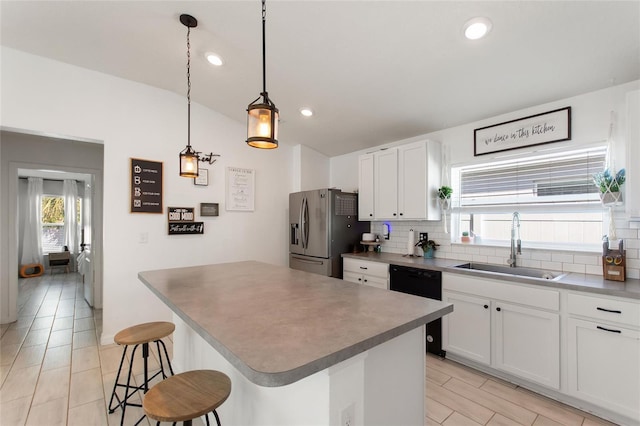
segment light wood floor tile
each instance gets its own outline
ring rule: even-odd
[[[45,425],[50,426],[65,426],[67,419],[67,413],[68,399],[65,395],[65,397],[47,402],[47,403],[32,406],[27,419],[26,426],[41,426]]]
[[[0,385],[1,387],[7,377],[11,367],[10,365],[0,365]]]
[[[61,368],[44,371],[40,374],[36,388],[32,404],[37,405],[43,404],[56,399],[65,398],[68,396],[69,381],[70,379],[69,367],[63,367]]]
[[[487,424],[486,426],[513,426],[516,424],[513,420],[506,417],[498,413],[496,413],[490,420]]]
[[[49,339],[48,348],[66,345],[71,345],[73,338],[73,329],[62,329],[60,330],[52,331]]]
[[[48,347],[45,353],[44,360],[42,366],[43,371],[51,369],[54,369],[71,365],[71,345],[63,345],[65,346]]]
[[[615,426],[616,424],[589,414],[585,414],[585,419],[583,423],[583,426]]]
[[[89,317],[87,318],[83,318],[74,320],[74,331],[77,332],[81,331],[94,330],[95,328],[93,317]]]
[[[453,413],[453,410],[446,406],[432,399],[427,397],[425,403],[425,409],[428,417],[439,423],[441,423]]]
[[[72,372],[74,373],[100,367],[100,359],[98,354],[98,350],[97,346],[90,346],[82,348],[73,350],[72,355]]]
[[[87,318],[92,317],[94,311],[90,308],[80,308],[76,307],[74,318],[76,319]]]
[[[43,306],[43,307],[39,309],[36,318],[43,317],[54,316],[56,313],[57,307],[55,306]]]
[[[72,307],[65,306],[60,308],[56,311],[56,319],[74,317],[75,309],[76,308]]]
[[[48,341],[50,332],[49,333],[49,329],[42,329],[38,330],[32,330],[27,334],[23,343],[23,348],[25,347],[41,345],[46,345]]]
[[[530,425],[535,421],[537,414],[531,411],[504,399],[498,397],[482,389],[476,388],[456,378],[453,378],[443,386],[448,389],[495,412],[499,413],[509,418],[522,425]]]
[[[489,376],[485,374],[448,360],[433,356],[427,356],[427,369],[432,368],[452,377],[455,377],[475,387],[479,387],[487,380]]]
[[[35,390],[39,372],[41,366],[37,365],[32,367],[20,368],[12,368],[9,373],[0,391],[0,401],[5,402],[27,397],[31,399]]]
[[[567,426],[577,426],[581,425],[583,421],[583,417],[576,414],[557,402],[521,388],[515,390],[491,379],[480,388],[498,397],[530,409],[549,418]]]
[[[444,426],[477,426],[482,424],[478,423],[468,418],[457,412],[455,412],[441,424]]]
[[[428,417],[426,417],[425,420],[425,426],[437,426],[441,424],[432,419]]]
[[[88,425],[97,426],[107,426],[107,413],[103,399],[94,401],[69,409],[67,424],[69,426],[84,426]]]
[[[18,353],[13,364],[13,369],[18,369],[30,366],[36,365],[40,366],[42,362],[46,348],[46,345],[40,345],[38,346],[22,347]]]
[[[0,346],[0,365],[5,366],[10,366],[15,359],[20,349],[21,345],[20,343],[10,344],[6,344],[2,343]]]
[[[87,330],[89,331],[73,332],[73,348],[77,349],[90,346],[97,346],[97,341],[94,330]]]
[[[31,325],[35,317],[35,314],[31,315],[24,315],[21,313],[18,317],[17,321],[11,324],[10,328],[14,328],[18,329],[23,328],[30,328]]]
[[[484,424],[493,416],[494,412],[486,408],[443,387],[433,384],[433,386],[427,385],[426,388],[426,396],[479,423]]]
[[[54,320],[54,316],[50,316],[46,317],[43,317],[37,318],[34,320],[30,329],[31,331],[36,330],[46,329],[50,329],[52,325]]]
[[[29,332],[29,328],[15,328],[9,327],[0,341],[0,344],[3,345],[21,344]]]
[[[21,425],[25,423],[28,414],[31,401],[31,396],[13,400],[5,403],[5,402],[0,403],[0,425],[6,426],[15,425]]]
[[[103,374],[113,372],[117,372],[122,355],[123,350],[121,346],[111,345],[107,347],[102,347],[99,353],[101,365],[102,370]]]
[[[98,367],[93,369],[71,374],[69,398],[69,407],[74,408],[81,405],[98,400],[103,398],[104,392],[103,394],[102,376]]]
[[[536,419],[533,425],[534,426],[564,426],[563,424],[559,423],[547,418],[547,417],[540,415],[536,418]]]
[[[431,368],[430,364],[428,364],[426,370],[425,368],[426,374],[426,378],[435,383],[442,385],[446,383],[452,377],[440,371],[435,368]]]
[[[72,329],[74,325],[74,320],[72,316],[66,317],[58,317],[56,316],[52,327],[52,331],[55,331],[68,329]]]

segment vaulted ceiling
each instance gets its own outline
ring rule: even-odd
[[[267,91],[281,112],[280,143],[306,145],[330,157],[486,118],[495,115],[635,80],[640,78],[640,1],[285,1],[267,1]],[[200,25],[191,31],[192,59],[192,99],[244,124],[247,106],[262,90],[261,47],[261,4],[257,1],[0,1],[1,39],[2,45],[186,95],[186,29],[178,20],[180,14],[189,13],[198,19]],[[463,23],[477,16],[489,17],[494,27],[486,38],[472,42],[462,36]],[[225,65],[215,69],[203,58],[206,51],[214,51],[223,57]],[[299,107],[310,106],[316,113],[311,119],[300,116]]]

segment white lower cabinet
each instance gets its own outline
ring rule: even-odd
[[[454,312],[443,317],[443,348],[448,352],[548,387],[558,389],[560,385],[560,340],[559,291],[462,275],[444,273],[443,278],[443,300],[454,304]]]
[[[490,300],[465,294],[442,291],[442,301],[454,304],[454,311],[442,318],[443,324],[443,349],[450,352],[455,353],[482,364],[490,365],[491,337],[491,322]]]
[[[559,314],[501,302],[494,302],[495,306],[493,312],[494,357],[493,363],[496,368],[555,389],[560,389],[560,331]]]
[[[389,289],[389,265],[384,263],[374,262],[364,260],[349,258],[343,258],[343,280],[355,283],[362,284],[384,289]]]
[[[571,293],[568,298],[569,312],[570,316],[567,321],[568,364],[568,392],[573,396],[618,413],[632,419],[636,424],[640,424],[640,323],[638,319],[640,304],[613,298],[594,297]]]

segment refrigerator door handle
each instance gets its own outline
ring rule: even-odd
[[[303,216],[304,210],[304,196],[301,201],[301,203],[299,211],[299,222],[298,222],[300,226],[300,245],[301,243],[303,249],[305,248],[304,235],[304,214]]]
[[[303,214],[302,226],[303,246],[305,249],[308,248],[309,242],[308,240],[309,236],[309,214],[308,199],[304,196],[303,205],[303,211],[302,216]]]

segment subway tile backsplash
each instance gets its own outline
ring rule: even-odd
[[[435,252],[435,257],[439,258],[481,262],[497,264],[507,264],[510,252],[510,248],[457,243],[451,244],[451,234],[445,233],[442,222],[420,221],[389,221],[381,222],[373,221],[371,225],[371,232],[382,236],[384,222],[391,225],[390,240],[382,240],[381,251],[391,253],[406,254],[409,231],[414,230],[416,241],[420,232],[427,232],[430,239],[435,241],[440,245]],[[525,247],[518,257],[519,265],[527,267],[546,269],[555,271],[585,273],[596,275],[602,275],[602,260],[601,253],[572,251],[533,249]],[[626,278],[640,279],[640,230],[635,223],[631,223],[625,218],[623,213],[618,213],[615,219],[617,236],[624,240],[626,252]],[[422,255],[421,248],[415,247],[415,254]]]

